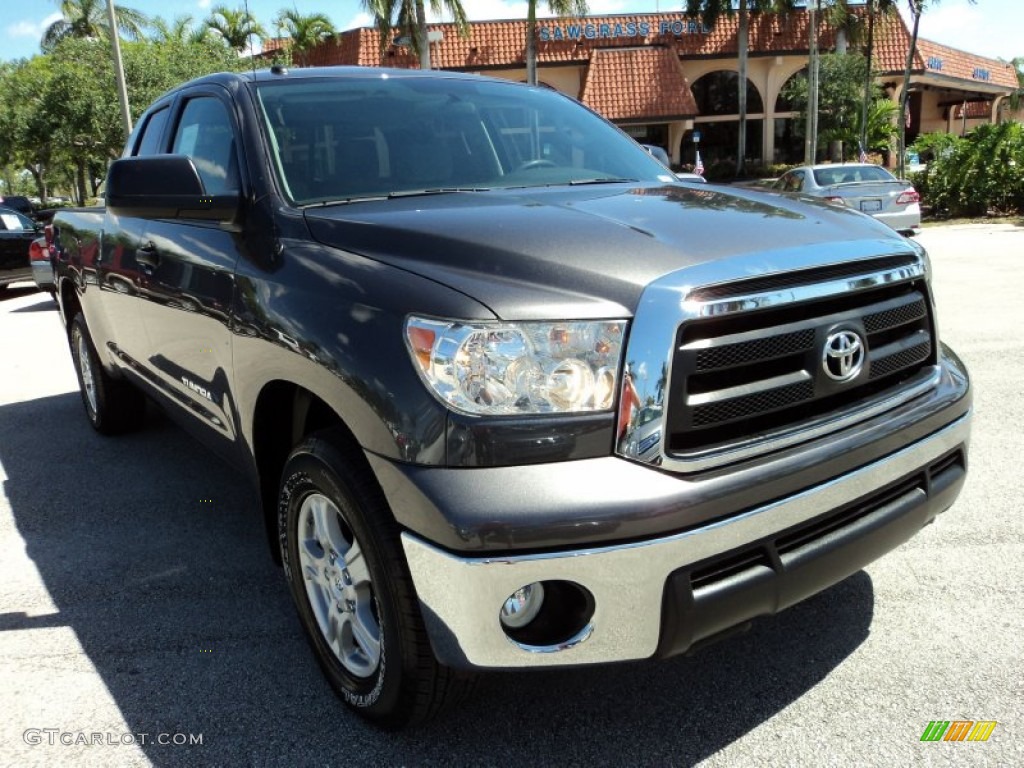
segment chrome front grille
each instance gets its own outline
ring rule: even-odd
[[[646,287],[637,305],[627,342],[615,448],[617,455],[679,473],[703,472],[815,440],[893,411],[939,384],[938,343],[932,321],[926,254],[912,242],[884,239],[784,247],[700,263],[665,275]],[[852,374],[829,356],[828,373],[823,369],[826,345],[853,339],[866,355]]]
[[[749,439],[752,434],[769,434],[868,400],[910,378],[935,361],[936,348],[928,308],[927,288],[921,280],[802,303],[737,314],[724,318],[698,318],[679,326],[665,418],[666,454],[685,456]],[[848,382],[837,382],[826,374],[823,362],[826,339],[839,330],[850,330],[863,340],[864,360],[860,372]]]

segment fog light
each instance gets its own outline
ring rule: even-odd
[[[524,627],[536,618],[543,604],[544,598],[544,586],[540,583],[532,583],[517,590],[505,600],[500,612],[500,619],[503,625],[512,629],[518,629]]]

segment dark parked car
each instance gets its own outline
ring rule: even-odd
[[[34,217],[35,210],[27,197],[10,195],[8,196],[0,195],[0,206],[7,208],[13,209],[26,216],[30,217]]]
[[[29,248],[29,254],[32,277],[38,288],[55,296],[54,262],[53,258],[54,250],[47,237],[41,236],[32,241]]]
[[[24,281],[33,281],[29,258],[29,248],[32,242],[38,235],[33,221],[16,210],[0,206],[0,292],[4,292],[9,284]]]
[[[671,161],[667,152],[663,147],[656,145],[642,144],[643,148],[667,167],[671,168]]]

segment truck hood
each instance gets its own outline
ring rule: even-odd
[[[644,287],[660,276],[700,263],[763,252],[757,273],[786,270],[785,250],[822,245],[822,265],[834,259],[827,244],[865,241],[865,254],[908,252],[911,246],[886,226],[854,211],[777,194],[738,189],[674,184],[604,185],[446,193],[350,202],[305,209],[305,217],[313,237],[321,243],[401,268],[447,285],[479,301],[502,319],[610,318],[632,316]]]

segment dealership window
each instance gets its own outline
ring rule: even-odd
[[[699,147],[703,164],[707,167],[714,163],[724,161],[735,162],[737,153],[739,129],[739,120],[695,122],[695,129],[701,132]],[[746,125],[746,134],[747,162],[757,161],[761,155],[763,143],[763,119],[750,119]],[[695,152],[698,147],[693,141],[693,131],[687,131],[683,136],[680,147],[681,164],[692,165],[695,160]]]
[[[671,150],[668,146],[668,139],[669,135],[668,124],[660,123],[658,124],[630,125],[621,125],[622,130],[639,143],[659,146],[665,149],[671,154]]]
[[[700,151],[705,167],[720,161],[736,161],[739,131],[738,72],[726,70],[718,70],[706,74],[697,79],[691,89],[697,104],[699,117],[695,119],[694,129],[701,131]],[[747,78],[746,161],[758,161],[762,155],[764,131],[764,104],[758,88]],[[692,141],[692,132],[687,132],[684,136],[680,147],[682,164],[693,164],[696,148]]]
[[[787,89],[794,80],[807,77],[808,69],[804,67],[789,78],[781,89],[775,103],[774,136],[774,149],[773,162],[789,164],[801,162],[804,157],[805,131],[805,123],[792,103],[785,95]]]
[[[805,130],[804,121],[798,117],[783,117],[774,119],[774,155],[773,162],[778,163],[791,164],[800,162],[804,159]]]
[[[702,75],[693,85],[691,89],[698,107],[698,114],[704,117],[738,115],[739,110],[738,95],[738,75],[735,71],[719,70]],[[764,108],[761,96],[755,85],[747,78],[747,113],[764,113]]]
[[[804,67],[799,71],[790,76],[780,90],[775,105],[775,113],[786,112],[797,112],[796,108],[792,103],[785,95],[793,82],[798,79],[806,79],[808,75],[808,68]]]

